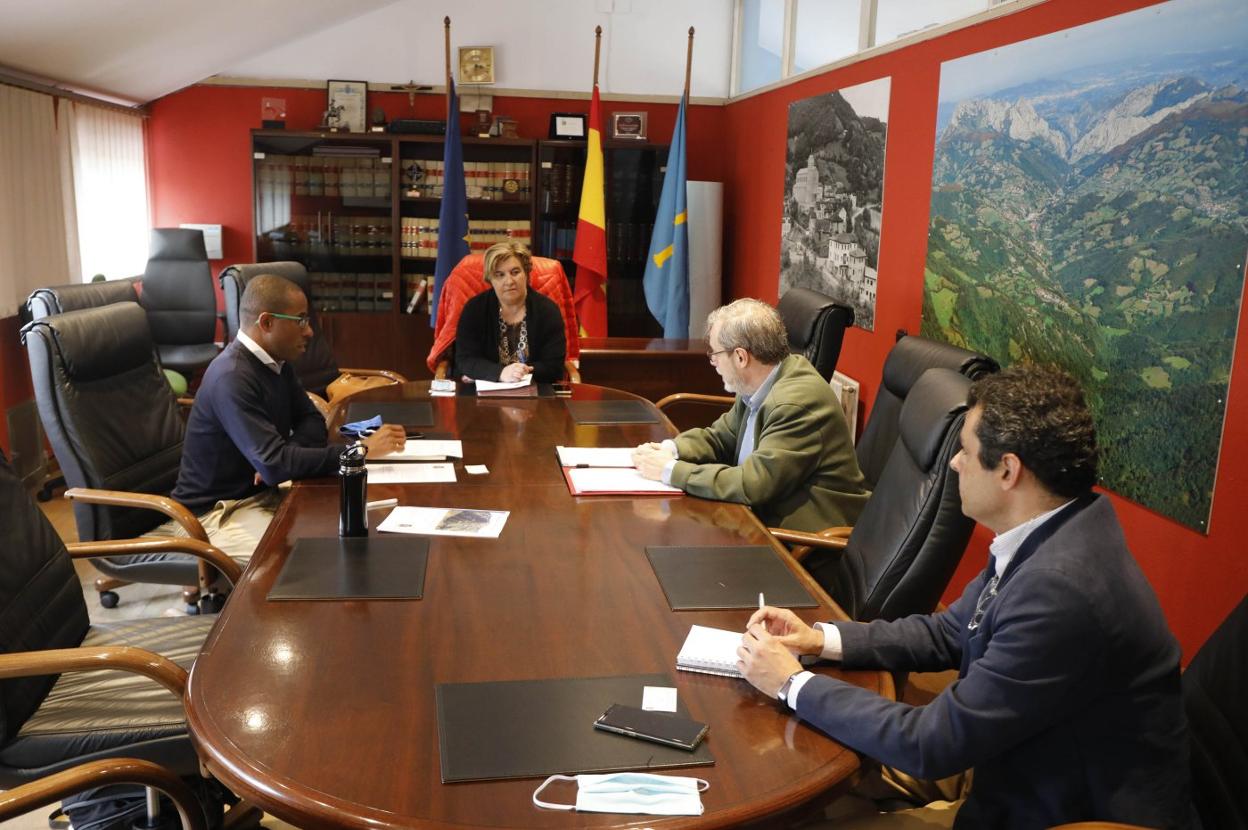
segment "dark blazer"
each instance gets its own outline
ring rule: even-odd
[[[1167,625],[1154,593],[1129,551],[1112,507],[1104,496],[1085,495],[1033,531],[1010,563],[976,630],[967,627],[989,575],[987,569],[945,613],[867,623],[835,623],[842,636],[844,667],[926,671],[959,668],[959,679],[922,708],[897,703],[818,674],[799,691],[797,714],[845,744],[881,762],[922,778],[940,778],[974,767],[973,789],[958,813],[954,827],[1023,830],[1085,820],[1101,820],[1170,828],[1199,826],[1191,807],[1186,725],[1180,698],[1179,648]]]
[[[474,379],[498,381],[503,366],[497,360],[499,338],[498,319],[500,305],[494,290],[487,290],[469,300],[463,307],[457,328],[454,355],[454,374],[456,380],[465,375]],[[536,291],[530,286],[525,300],[528,341],[531,354],[526,356],[527,363],[533,367],[533,381],[547,383],[563,379],[566,348],[564,324],[558,307],[553,301]]]

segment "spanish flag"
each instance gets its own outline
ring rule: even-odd
[[[595,82],[592,95],[588,127],[587,157],[579,210],[573,260],[576,265],[574,300],[582,336],[603,337],[607,336],[607,319],[606,288],[607,272],[604,183],[604,167],[598,86]]]

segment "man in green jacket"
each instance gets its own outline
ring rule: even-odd
[[[775,308],[757,300],[743,298],[712,312],[707,319],[710,361],[723,380],[726,391],[737,394],[733,407],[708,428],[687,430],[672,440],[638,446],[632,455],[641,475],[676,486],[694,496],[749,505],[766,525],[808,531],[855,523],[869,495],[857,462],[846,421],[831,388],[804,357],[790,354],[785,328]]]

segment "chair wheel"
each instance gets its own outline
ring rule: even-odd
[[[199,604],[200,613],[207,614],[215,614],[221,611],[225,602],[225,596],[218,593],[214,593],[200,597]]]
[[[110,590],[108,591],[103,591],[99,593],[99,600],[102,607],[110,609],[116,607],[119,603],[119,595],[115,592]]]
[[[197,615],[201,612],[198,604],[194,603],[186,603],[184,607],[185,613],[192,616]]]

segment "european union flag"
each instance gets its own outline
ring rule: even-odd
[[[668,156],[667,167],[660,201],[655,220],[643,281],[646,302],[651,313],[663,326],[663,336],[667,338],[687,338],[689,325],[689,281],[686,179],[686,95],[682,98]]]
[[[430,311],[430,325],[435,325],[442,286],[454,267],[469,253],[467,201],[461,140],[458,127],[459,119],[458,101],[453,79],[450,83],[444,150],[444,183],[439,215],[438,244]]]

